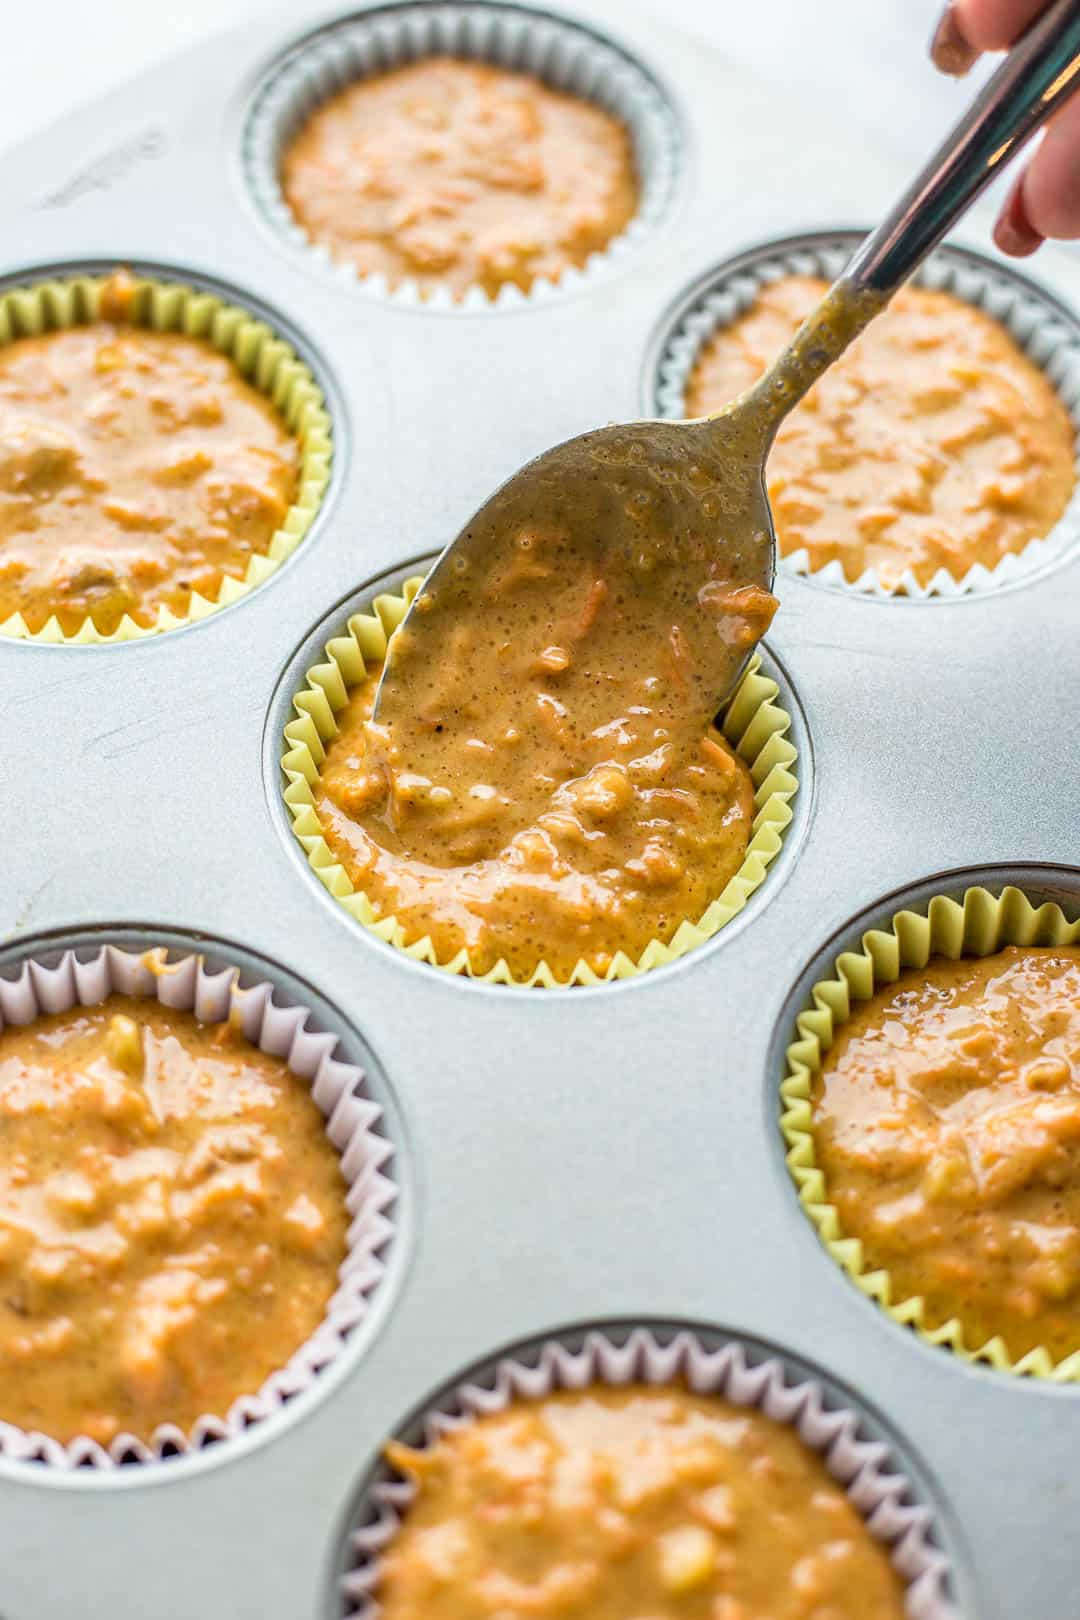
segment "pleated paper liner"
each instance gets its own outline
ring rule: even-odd
[[[256,96],[244,136],[244,163],[249,187],[263,215],[283,240],[347,284],[400,306],[452,312],[523,308],[590,284],[627,256],[663,219],[674,195],[680,160],[678,125],[664,95],[646,71],[620,49],[568,19],[502,3],[420,4],[407,0],[332,24],[296,46],[270,73]],[[284,147],[318,106],[352,83],[403,65],[439,55],[483,62],[530,74],[556,89],[596,104],[619,120],[630,133],[639,191],[638,208],[625,230],[579,268],[569,267],[555,280],[539,276],[526,292],[513,283],[503,284],[494,300],[478,285],[458,299],[441,287],[425,298],[415,279],[391,286],[382,273],[363,276],[306,235],[282,193],[278,172]]]
[[[248,593],[277,569],[302,541],[318,510],[329,481],[332,451],[331,422],[323,397],[310,370],[292,348],[261,319],[211,292],[177,283],[138,278],[129,318],[136,326],[208,340],[218,351],[232,359],[245,379],[270,400],[300,444],[300,463],[297,496],[264,554],[252,556],[243,579],[225,575],[215,599],[193,593],[187,613],[178,615],[162,604],[152,625],[142,626],[126,614],[115,632],[104,636],[88,617],[75,633],[66,636],[54,615],[38,632],[32,632],[18,612],[0,624],[0,635],[48,643],[93,644],[129,641],[166,631],[204,618]],[[0,295],[0,343],[91,323],[99,319],[102,293],[109,276],[77,275],[18,287]]]
[[[381,1110],[368,1094],[362,1069],[335,1056],[337,1036],[309,1029],[310,1011],[304,1006],[274,1003],[274,987],[266,981],[240,986],[234,967],[211,971],[202,956],[187,955],[168,962],[164,952],[135,954],[109,944],[85,961],[69,949],[54,967],[29,959],[14,979],[0,977],[0,1024],[27,1025],[39,1016],[99,1003],[111,992],[157,999],[166,1006],[193,1011],[201,1023],[235,1021],[252,1044],[282,1059],[307,1087],[326,1120],[327,1135],[339,1154],[349,1216],[348,1251],[339,1271],[337,1286],[319,1328],[261,1388],[237,1398],[227,1412],[203,1414],[188,1432],[164,1422],[148,1438],[121,1433],[106,1448],[86,1435],[65,1444],[45,1433],[27,1432],[0,1419],[0,1457],[69,1469],[154,1463],[235,1438],[278,1412],[289,1400],[312,1386],[321,1371],[340,1355],[353,1331],[366,1317],[385,1270],[382,1257],[393,1234],[393,1208],[397,1194],[389,1169],[392,1147],[381,1127]]]
[[[856,1412],[838,1405],[818,1381],[791,1371],[779,1356],[757,1361],[737,1339],[712,1348],[690,1329],[665,1338],[644,1325],[626,1335],[593,1329],[578,1349],[554,1339],[541,1343],[527,1361],[508,1357],[498,1362],[490,1379],[462,1385],[423,1414],[419,1443],[428,1446],[476,1418],[506,1409],[513,1402],[539,1400],[557,1390],[580,1390],[594,1384],[618,1386],[634,1383],[681,1386],[697,1394],[715,1394],[737,1406],[757,1409],[776,1422],[793,1427],[806,1447],[820,1456],[832,1477],[842,1486],[873,1537],[889,1549],[894,1567],[906,1584],[905,1609],[911,1620],[958,1620],[950,1594],[950,1564],[935,1540],[933,1513],[919,1498],[886,1443],[868,1436]],[[399,1529],[416,1494],[414,1483],[383,1468],[360,1505],[357,1526],[348,1538],[350,1566],[341,1583],[345,1614],[352,1620],[379,1620],[379,1560]]]
[[[860,1239],[846,1237],[815,1154],[811,1099],[813,1080],[853,1004],[868,999],[878,987],[894,982],[905,968],[923,969],[933,955],[951,958],[987,956],[1008,945],[1063,945],[1080,943],[1080,920],[1070,922],[1056,903],[1032,904],[1020,889],[1008,885],[997,896],[981,886],[967,889],[961,903],[941,894],[930,900],[926,914],[905,909],[894,915],[890,925],[863,934],[860,950],[843,952],[836,960],[834,976],[815,983],[810,993],[811,1005],[796,1017],[797,1036],[787,1049],[787,1074],[781,1086],[781,1128],[788,1146],[787,1163],[803,1206],[828,1252],[866,1296],[880,1305],[894,1321],[913,1329],[931,1344],[945,1347],[969,1362],[984,1362],[999,1370],[1065,1383],[1080,1380],[1080,1350],[1057,1363],[1042,1346],[1014,1360],[999,1337],[974,1345],[956,1317],[936,1327],[927,1325],[925,1303],[920,1296],[894,1300],[888,1271],[866,1269]]]
[[[313,871],[338,902],[364,927],[412,957],[450,973],[476,977],[482,982],[536,986],[590,985],[633,976],[674,961],[716,935],[741,910],[764,881],[792,818],[791,802],[798,789],[796,748],[787,736],[792,720],[778,702],[778,684],[761,672],[756,656],[723,717],[722,733],[750,769],[755,791],[751,836],[741,867],[699,918],[682,922],[669,944],[653,939],[636,961],[620,951],[602,976],[580,959],[567,979],[560,979],[543,960],[526,980],[516,979],[503,960],[485,974],[475,974],[465,948],[448,961],[440,961],[429,937],[407,943],[405,931],[394,915],[380,916],[366,894],[357,890],[328,845],[315,806],[315,787],[328,743],[338,734],[336,715],[371,665],[383,661],[388,643],[423,581],[419,576],[406,581],[400,593],[376,596],[370,611],[352,615],[343,634],[326,642],[326,659],[305,672],[306,686],[292,699],[296,717],[286,725],[282,767],[286,782],[284,793],[294,832]]]
[[[762,287],[789,275],[821,277],[830,282],[840,273],[862,235],[856,232],[821,232],[798,241],[766,246],[738,258],[729,269],[720,268],[682,311],[659,353],[650,408],[667,419],[684,420],[686,391],[698,357],[714,333],[732,324],[752,306]],[[936,251],[913,277],[914,284],[949,293],[995,318],[1053,385],[1080,436],[1080,330],[1050,298],[1004,265],[968,251],[944,247]],[[894,587],[884,584],[873,567],[852,581],[836,559],[814,571],[805,549],[777,557],[780,569],[826,584],[881,598],[949,598],[989,590],[1024,578],[1070,552],[1080,537],[1080,482],[1055,528],[1044,538],[1031,540],[1022,551],[1006,554],[992,570],[976,563],[959,579],[942,567],[923,585],[909,568]]]

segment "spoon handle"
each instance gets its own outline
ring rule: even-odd
[[[963,117],[883,221],[862,244],[844,271],[844,279],[890,296],[934,248],[960,216],[1063,101],[1080,85],[1080,0],[1055,0],[1018,42]]]
[[[862,243],[838,279],[783,352],[746,397],[766,445],[787,413],[879,311],[981,192],[1065,99],[1080,87],[1080,0],[1055,0],[1014,47],[967,112],[879,226]]]

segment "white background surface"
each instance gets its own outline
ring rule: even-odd
[[[971,88],[940,79],[927,60],[926,45],[942,0],[636,0],[637,8],[707,38],[782,93],[786,85],[812,91],[830,111],[850,124],[853,141],[871,141],[915,166],[971,96]],[[263,0],[180,0],[39,0],[9,19],[0,48],[0,149],[12,145],[57,117],[176,51],[271,7]],[[278,0],[277,8],[300,33],[308,16],[325,9],[324,0]]]

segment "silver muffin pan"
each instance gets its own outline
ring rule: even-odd
[[[705,948],[635,981],[586,990],[518,992],[454,979],[409,960],[356,927],[304,871],[281,812],[275,763],[294,679],[345,605],[439,547],[483,497],[525,457],[576,431],[641,412],[642,380],[691,289],[757,244],[873,221],[908,176],[807,101],[779,100],[717,53],[605,0],[582,0],[580,19],[640,62],[667,99],[680,131],[681,170],[663,228],[641,236],[598,281],[522,307],[452,314],[374,299],[268,231],[244,179],[242,136],[261,83],[326,14],[283,9],[183,56],[59,124],[4,160],[3,282],[67,267],[122,263],[224,287],[290,333],[326,385],[335,427],[335,476],[320,517],[289,563],[249,596],[197,625],[128,645],[84,648],[0,643],[5,870],[0,967],[108,938],[200,949],[278,983],[361,1057],[386,1116],[401,1196],[387,1276],[347,1350],[306,1393],[244,1436],[191,1456],[104,1472],[0,1462],[0,1614],[7,1620],[143,1620],[328,1620],[343,1613],[339,1582],[349,1530],[385,1440],[465,1375],[513,1347],[602,1323],[683,1324],[775,1351],[824,1380],[890,1443],[933,1515],[964,1620],[1076,1613],[1080,1392],[974,1368],[899,1328],[859,1294],[821,1248],[785,1170],[778,1120],[780,1058],[794,1014],[835,943],[896,903],[980,878],[1051,890],[1080,907],[1079,740],[1070,711],[1079,674],[1080,556],[999,590],[947,601],[882,602],[784,575],[767,654],[796,710],[802,789],[785,850],[747,912]],[[1070,311],[1080,303],[1080,270],[1047,249],[1023,271]],[[984,221],[964,233],[975,252],[986,243]]]

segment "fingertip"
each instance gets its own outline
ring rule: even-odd
[[[936,27],[930,43],[930,58],[940,72],[952,77],[964,77],[970,69],[979,55],[970,43],[959,20],[954,0],[949,1]]]
[[[993,240],[998,249],[1007,256],[1017,258],[1029,257],[1041,246],[1044,239],[1038,233],[1018,231],[1009,220],[999,217],[993,230]]]
[[[1027,257],[1034,253],[1045,239],[1032,223],[1028,215],[1025,192],[1027,171],[1023,172],[1014,183],[997,219],[993,233],[993,240],[1000,251],[1011,257]]]

